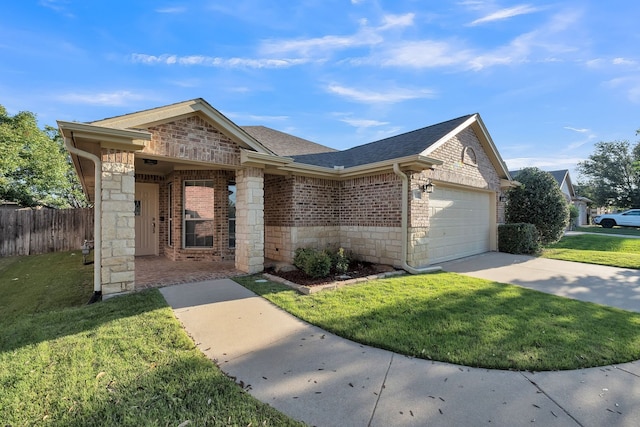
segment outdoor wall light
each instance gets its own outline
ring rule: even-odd
[[[499,201],[502,202],[506,202],[506,196],[502,195],[499,196]]]
[[[435,185],[432,183],[431,179],[429,179],[426,184],[425,184],[421,186],[421,190],[426,193],[432,193],[434,189]]]

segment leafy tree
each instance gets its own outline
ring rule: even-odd
[[[508,191],[507,196],[507,202],[505,210],[506,223],[532,223],[538,231],[540,242],[544,245],[558,241],[562,237],[563,233],[569,222],[569,208],[566,200],[556,181],[551,174],[536,168],[526,168],[519,171],[515,179],[523,185]]]
[[[587,182],[580,184],[585,196],[593,200],[598,206],[606,206],[613,205],[620,208],[640,207],[640,142],[633,147],[628,141],[614,141],[612,142],[600,142],[595,145],[595,153],[589,156],[587,160],[578,163],[577,167],[579,172],[587,178]]]
[[[13,116],[8,115],[6,109],[0,105],[0,162],[0,199],[17,202],[25,206],[35,206],[41,204],[56,207],[80,206],[85,203],[69,158],[56,128],[47,127],[43,130],[38,127],[35,114],[28,112],[20,112]]]

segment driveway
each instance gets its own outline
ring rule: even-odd
[[[489,252],[484,254],[442,263],[443,270],[504,283],[509,283],[561,296],[620,308],[631,311],[640,312],[640,270],[629,269],[540,258],[522,255],[515,255],[497,252]]]

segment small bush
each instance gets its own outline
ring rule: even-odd
[[[315,250],[310,248],[298,248],[295,252],[293,262],[294,266],[299,269],[304,271],[305,266],[309,257],[311,257]]]
[[[310,248],[298,248],[295,252],[293,263],[297,268],[301,270],[306,274],[314,278],[328,277],[332,270],[339,274],[343,274],[348,271],[351,261],[350,255],[341,247],[336,251],[328,249],[321,250]]]
[[[330,272],[331,268],[331,257],[324,251],[314,251],[306,260],[303,270],[306,274],[313,278],[320,278],[328,276]]]
[[[346,273],[349,267],[350,261],[349,256],[345,252],[343,248],[339,248],[335,254],[333,258],[333,265],[335,269],[338,273],[342,274]]]
[[[518,254],[537,254],[540,250],[540,240],[538,231],[535,225],[527,223],[512,223],[510,224],[503,224],[498,227],[498,241],[499,251],[507,253]]]

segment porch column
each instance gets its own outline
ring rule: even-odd
[[[103,295],[133,291],[135,276],[135,227],[134,208],[135,186],[134,161],[134,153],[113,149],[102,149],[102,214],[101,225],[102,249],[101,272],[102,289]]]
[[[236,175],[237,196],[236,205],[236,240],[235,263],[236,269],[249,273],[256,273],[264,270],[264,174],[262,169],[248,167],[239,171]]]

